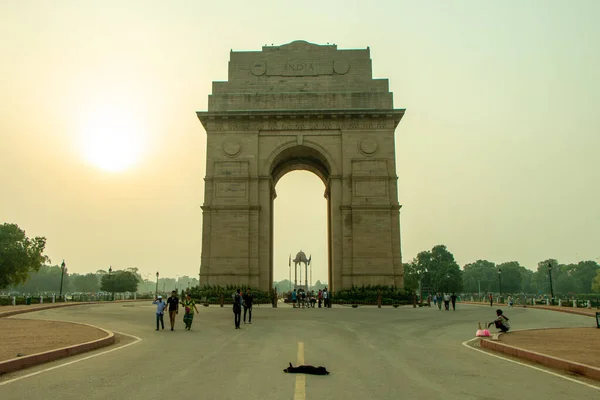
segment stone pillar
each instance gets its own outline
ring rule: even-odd
[[[44,295],[40,296],[40,302],[38,303],[43,304],[43,296]]]
[[[344,270],[342,245],[343,241],[342,236],[342,217],[341,213],[342,199],[342,183],[341,177],[330,177],[329,182],[329,199],[328,206],[329,210],[330,240],[331,273],[332,279],[328,283],[329,287],[328,290],[330,297],[334,296],[336,291],[345,287],[350,287],[351,285],[346,286],[343,280]]]
[[[563,306],[562,305],[562,299],[559,299],[558,304],[559,307]]]
[[[52,303],[55,303],[55,294],[53,294],[52,297]]]
[[[15,306],[16,304],[16,296],[13,296],[12,299],[12,305]]]
[[[573,308],[577,308],[577,300],[575,299],[572,300]]]

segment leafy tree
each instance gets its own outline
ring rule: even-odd
[[[594,278],[600,270],[600,265],[593,261],[580,261],[573,270],[572,275],[573,279],[577,282],[577,293],[591,293],[592,289],[591,285]]]
[[[525,273],[526,268],[522,266],[516,261],[512,261],[510,262],[506,262],[498,265],[498,270],[501,270],[502,293],[517,293],[522,292],[523,282],[523,277]],[[499,280],[497,281],[499,286]]]
[[[413,262],[403,264],[404,270],[404,286],[406,290],[413,291],[417,290],[419,283],[420,277],[417,268],[416,260],[413,260]]]
[[[117,271],[113,271],[111,274],[103,275],[101,279],[101,290],[103,291],[115,293],[130,292],[137,292],[138,281],[138,277],[134,273],[130,271],[119,270]]]
[[[9,286],[17,285],[26,281],[30,273],[39,270],[42,264],[50,260],[43,254],[46,242],[46,238],[42,237],[28,238],[23,230],[15,224],[3,223],[0,227],[0,288],[5,288]]]
[[[559,265],[557,260],[553,259],[548,259],[543,261],[538,262],[537,272],[534,275],[534,280],[538,290],[538,294],[545,293],[550,294],[550,283],[548,269],[548,265],[551,265],[553,284],[558,280],[560,273]]]
[[[463,286],[465,292],[486,294],[496,290],[497,272],[496,266],[494,263],[487,260],[478,260],[474,262],[467,264],[463,267]]]
[[[420,252],[408,267],[409,286],[416,275],[421,282],[422,286],[432,287],[434,291],[449,292],[456,292],[462,290],[462,273],[451,252],[443,245],[436,245],[429,251]]]
[[[44,265],[40,267],[38,271],[30,273],[28,279],[23,283],[13,287],[15,291],[23,293],[54,292],[58,294],[60,287],[61,275],[62,271],[60,266],[52,266]],[[63,288],[63,292],[66,292],[69,285],[70,277],[66,269],[64,272]]]
[[[77,274],[73,274],[69,276],[69,283],[68,287],[70,292],[98,292],[100,289],[100,276],[93,273],[89,273],[84,275]]]
[[[598,293],[600,293],[600,270],[599,268],[596,272],[596,275],[592,282],[591,287],[592,291]]]

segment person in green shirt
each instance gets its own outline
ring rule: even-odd
[[[185,299],[182,303],[183,308],[184,307],[185,311],[184,315],[183,320],[185,324],[185,329],[190,330],[193,321],[194,315],[194,309],[199,312],[194,300],[192,300],[190,295],[188,292]]]

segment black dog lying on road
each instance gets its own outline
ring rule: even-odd
[[[286,373],[300,373],[316,375],[329,375],[329,373],[324,366],[315,367],[311,365],[302,365],[294,367],[290,361],[289,367],[283,370]]]

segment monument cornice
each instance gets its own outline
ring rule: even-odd
[[[404,115],[405,109],[348,109],[346,110],[283,110],[227,111],[197,111],[197,116],[207,131],[249,131],[272,130],[311,130],[320,129],[324,130],[347,129],[395,129]]]

